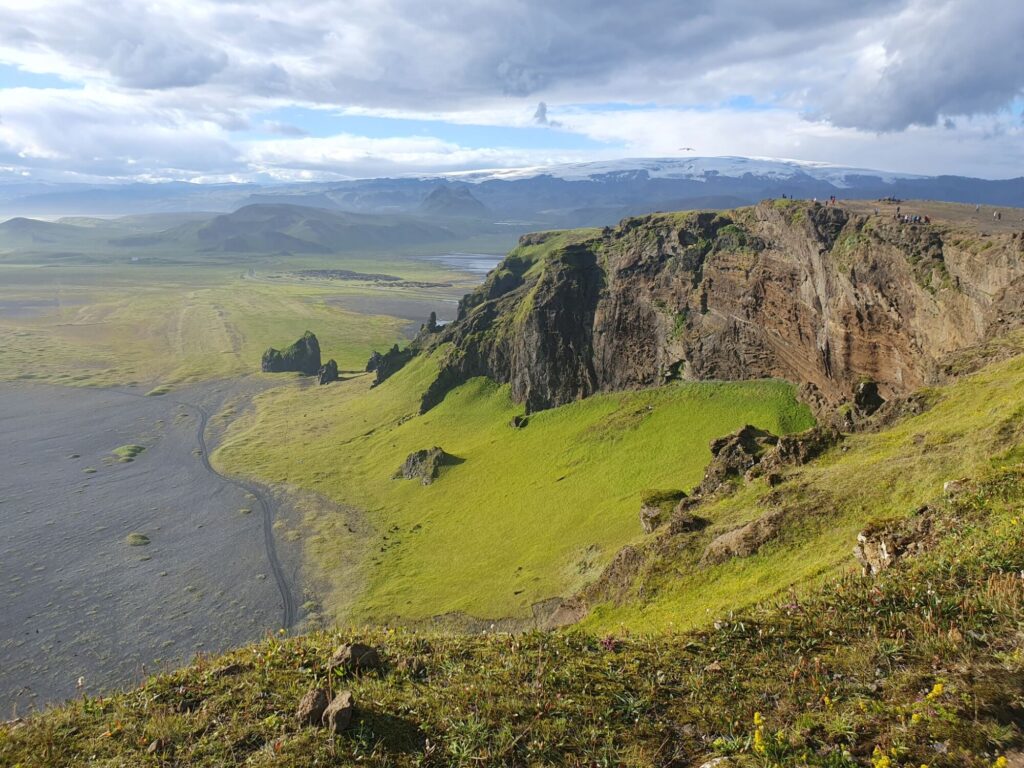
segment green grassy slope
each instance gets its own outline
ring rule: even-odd
[[[594,630],[626,626],[634,631],[699,626],[710,616],[760,600],[767,588],[778,590],[817,578],[849,563],[857,532],[870,521],[905,517],[941,491],[944,482],[1024,458],[1024,405],[1019,398],[1024,386],[1024,336],[1016,333],[995,345],[1004,353],[1013,348],[1018,356],[989,366],[955,384],[925,392],[932,408],[881,433],[851,435],[821,460],[790,472],[781,489],[767,489],[763,483],[750,484],[731,497],[701,507],[698,513],[714,523],[699,535],[678,543],[679,550],[656,560],[650,574],[641,581],[642,597],[635,592],[618,606],[604,605],[586,622]],[[783,534],[753,556],[710,567],[695,567],[706,545],[713,537],[780,507],[788,511]]]
[[[1024,618],[1024,523],[1024,466],[989,473],[952,503],[938,503],[946,538],[939,548],[872,579],[846,575],[800,601],[791,597],[725,618],[706,632],[614,640],[581,633],[463,636],[429,636],[373,630],[357,636],[380,647],[385,670],[348,680],[326,669],[335,644],[354,638],[333,633],[267,641],[151,679],[136,690],[101,698],[87,696],[20,723],[0,725],[0,763],[12,766],[272,766],[357,765],[380,766],[695,766],[718,755],[736,767],[1005,768],[1022,742],[1020,693],[1024,676],[1018,629]],[[357,708],[351,730],[339,737],[299,723],[293,713],[302,694],[318,684],[353,691]]]
[[[638,511],[643,490],[666,487],[688,488],[699,482],[709,455],[708,440],[750,422],[779,433],[800,430],[812,423],[807,410],[795,402],[792,386],[781,382],[676,384],[649,391],[602,395],[531,416],[527,428],[516,430],[508,424],[521,409],[509,400],[508,389],[483,379],[469,381],[426,415],[416,417],[420,396],[437,371],[433,359],[420,357],[377,389],[369,389],[365,378],[315,390],[282,387],[256,398],[256,416],[231,432],[214,459],[224,470],[306,490],[363,509],[377,534],[374,542],[347,545],[346,527],[340,515],[311,513],[306,547],[323,577],[335,587],[327,605],[339,610],[353,589],[348,576],[338,578],[334,566],[369,549],[363,568],[368,586],[350,619],[422,618],[457,610],[481,618],[529,616],[532,603],[572,591],[594,576],[620,546],[639,535]],[[461,460],[430,486],[391,478],[410,452],[438,445]]]

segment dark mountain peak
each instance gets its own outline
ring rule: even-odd
[[[481,218],[489,215],[489,210],[483,203],[474,196],[468,187],[460,185],[440,185],[433,188],[427,195],[419,206],[419,212],[428,215],[440,216]]]

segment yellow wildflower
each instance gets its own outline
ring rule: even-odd
[[[941,683],[935,683],[931,691],[927,694],[926,698],[930,700],[934,700],[942,695],[944,691],[944,685]]]
[[[911,717],[910,722],[911,726],[916,725],[923,719],[920,713],[915,713]]]
[[[766,749],[763,734],[760,727],[754,732],[753,745],[753,750],[756,754],[761,755],[765,752]]]
[[[1008,759],[1004,756],[999,756],[995,762],[993,768],[1007,768],[1008,764]]]
[[[760,712],[755,712],[753,720],[755,726],[759,727],[763,725],[764,721],[762,716]]]

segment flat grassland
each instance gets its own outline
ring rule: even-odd
[[[434,263],[345,259],[345,269],[385,271],[408,280],[435,284],[439,287],[391,286],[364,281],[301,280],[273,265],[250,270],[240,265],[232,267],[94,265],[28,266],[0,265],[0,380],[33,380],[66,385],[115,386],[138,384],[173,385],[258,372],[261,354],[267,347],[287,345],[308,329],[317,333],[325,359],[335,357],[343,370],[361,369],[372,350],[385,348],[401,338],[410,325],[409,316],[420,310],[424,321],[431,308],[449,306],[473,282]],[[394,302],[401,302],[405,319],[387,314]],[[360,311],[345,308],[347,302]]]

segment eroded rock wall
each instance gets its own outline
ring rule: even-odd
[[[551,235],[528,236],[480,289],[461,302],[459,319],[436,336],[431,348],[449,344],[441,373],[424,400],[424,410],[436,404],[453,385],[480,374],[511,385],[513,398],[532,411],[554,406],[597,392],[651,386],[674,377],[729,380],[776,377],[814,386],[832,404],[850,398],[859,381],[874,379],[885,399],[918,388],[934,374],[939,358],[1020,321],[1024,258],[1019,241],[1008,235],[987,237],[939,225],[909,225],[884,217],[857,215],[839,207],[788,201],[767,201],[757,206],[728,213],[659,214],[628,219],[617,226],[535,253]]]

